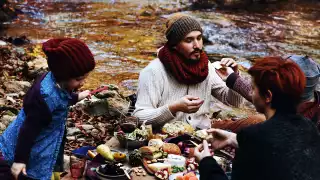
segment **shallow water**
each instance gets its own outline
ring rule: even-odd
[[[137,1],[133,0],[121,1],[114,0],[104,1],[80,1],[76,0],[42,1],[27,1],[19,5],[24,14],[14,21],[6,24],[6,34],[13,36],[25,34],[35,43],[40,43],[52,37],[72,37],[79,38],[85,41],[94,54],[97,61],[97,67],[89,76],[84,88],[95,88],[100,85],[112,83],[119,85],[124,94],[127,95],[135,91],[139,71],[156,57],[156,50],[165,43],[164,30],[164,25],[166,17],[179,9],[187,6],[189,1],[178,1],[152,0]],[[212,9],[208,10],[183,11],[182,13],[190,14],[196,18],[202,23],[206,40],[205,49],[214,60],[223,57],[233,57],[242,61],[245,66],[249,60],[253,60],[258,57],[269,55],[281,55],[291,53],[306,54],[320,62],[320,28],[319,3],[310,4],[287,4],[268,12],[265,7],[258,12],[237,11]]]

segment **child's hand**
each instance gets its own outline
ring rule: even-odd
[[[90,97],[90,91],[89,90],[85,90],[85,91],[79,93],[78,96],[78,101],[80,101],[84,99],[85,98]]]
[[[11,172],[15,179],[17,180],[20,173],[22,172],[25,176],[27,175],[26,170],[26,164],[22,163],[13,163],[13,165],[11,167]]]

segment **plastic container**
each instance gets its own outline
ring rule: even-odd
[[[87,153],[89,149],[90,150],[94,150],[97,148],[93,146],[84,146],[82,147],[81,147],[72,151],[72,155],[73,155],[79,158],[85,158],[90,159],[90,158]]]

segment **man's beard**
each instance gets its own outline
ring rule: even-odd
[[[201,54],[198,56],[197,55],[195,59],[191,59],[191,58],[188,60],[199,61],[200,60]]]
[[[189,56],[192,56],[192,54],[199,53],[199,56],[196,56],[196,59],[192,59],[190,58],[186,60],[188,63],[196,63],[200,61],[201,55],[203,52],[203,50],[201,49],[196,48],[193,52],[191,52]]]

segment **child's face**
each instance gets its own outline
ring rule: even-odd
[[[68,80],[66,83],[65,88],[69,91],[77,90],[83,86],[86,78],[88,75],[89,74],[84,74],[86,75],[82,76]]]

